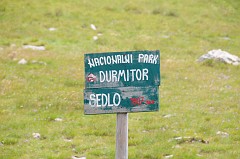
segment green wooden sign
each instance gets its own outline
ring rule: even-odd
[[[147,87],[123,87],[113,88],[85,89],[84,92],[84,110],[85,114],[100,114],[113,113],[117,113],[122,112],[120,113],[135,112],[141,112],[158,111],[159,109],[159,95],[158,86],[151,86]]]
[[[105,53],[85,54],[85,88],[92,88],[113,87],[125,87],[132,86],[139,87],[145,86],[160,85],[160,54],[158,50],[154,51],[137,51],[119,52]]]
[[[84,102],[84,110],[85,114],[95,114],[118,113],[136,112],[140,112],[159,111],[159,98],[158,87],[160,84],[160,53],[157,49],[156,51],[137,51],[119,52],[103,53],[85,54],[85,79]]]

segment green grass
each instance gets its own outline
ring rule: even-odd
[[[203,0],[163,1],[165,0],[139,1],[129,1],[125,0],[117,1],[104,0],[92,1],[82,1],[72,0],[66,1],[54,0],[37,1],[23,0],[0,0],[0,7],[0,143],[0,158],[11,159],[46,158],[50,159],[59,158],[67,159],[74,155],[90,158],[115,158],[115,137],[116,115],[103,115],[87,116],[83,115],[84,63],[83,65],[84,52],[105,52],[135,50],[154,50],[159,49],[161,53],[161,75],[162,81],[160,89],[160,111],[152,113],[135,113],[129,114],[129,158],[159,159],[170,153],[176,159],[198,159],[203,158],[210,159],[214,158],[221,159],[240,159],[240,78],[240,67],[209,61],[199,64],[196,59],[211,49],[222,49],[240,57],[240,34],[239,30],[240,22],[240,4],[238,0],[215,0],[211,1]],[[210,143],[206,144],[199,142],[180,142],[174,139],[176,137],[189,137],[200,138]],[[27,44],[46,46],[46,51],[36,51],[23,49],[22,46]],[[230,135],[226,137],[215,134],[219,131],[226,132]],[[18,61],[23,58],[29,62],[25,65],[19,65]],[[33,139],[32,133],[41,133],[40,139]],[[97,26],[96,32],[90,28],[90,23]],[[102,34],[97,41],[92,40],[98,33]],[[49,27],[56,27],[57,31],[49,32]],[[44,62],[48,65],[38,63],[31,63],[35,60]],[[63,122],[56,122],[54,118],[62,118]],[[163,116],[172,114],[168,119]]]

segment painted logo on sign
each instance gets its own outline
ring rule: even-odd
[[[94,74],[90,73],[87,77],[87,81],[90,82],[94,82],[98,79],[97,78]]]

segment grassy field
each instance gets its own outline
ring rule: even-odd
[[[240,159],[240,66],[234,66],[212,61],[202,63],[196,62],[197,58],[213,49],[222,49],[240,57],[240,0],[234,0],[173,0],[169,1],[161,0],[135,0],[131,1],[125,0],[118,1],[102,0],[93,1],[81,0],[45,0],[41,1],[21,0],[0,0],[0,159],[69,159],[73,156],[85,156],[89,159],[111,159],[115,157],[115,138],[116,114],[106,115],[84,116],[83,111],[84,67],[83,61],[84,53],[138,50],[161,50],[161,64],[160,111],[149,113],[135,113],[129,114],[129,159],[162,159],[166,158],[187,159]],[[41,51],[23,48],[24,45],[44,46],[46,50]],[[24,58],[28,63],[23,65],[17,63]],[[37,139],[33,137],[33,132],[42,135]],[[96,30],[91,29],[90,24],[96,25]],[[63,121],[55,121],[56,117]],[[51,32],[49,28],[57,29]],[[99,38],[93,41],[94,36]]]

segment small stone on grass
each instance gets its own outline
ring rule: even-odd
[[[61,118],[56,118],[55,121],[60,122],[64,120]]]
[[[224,137],[229,137],[229,134],[225,132],[219,131],[218,130],[216,134],[221,136]]]
[[[200,57],[199,57],[197,61],[201,62],[212,59],[213,60],[215,60],[229,64],[235,65],[239,65],[240,63],[240,58],[237,56],[231,54],[225,51],[223,51],[220,49],[216,50],[212,50],[207,52],[209,53],[203,55]]]
[[[98,40],[98,36],[93,36],[93,40],[95,41]]]
[[[23,48],[26,49],[30,49],[35,50],[44,51],[45,49],[45,47],[44,46],[40,46],[28,45],[24,45]]]
[[[56,31],[57,29],[53,27],[47,29],[50,31]]]
[[[164,158],[172,158],[174,156],[171,154],[166,154],[162,156],[164,156]]]
[[[34,133],[32,134],[33,138],[38,139],[40,139],[41,135],[38,133]]]
[[[27,60],[23,59],[22,59],[17,63],[23,65],[27,64]]]
[[[91,29],[96,30],[97,30],[96,26],[93,24],[90,25]]]

